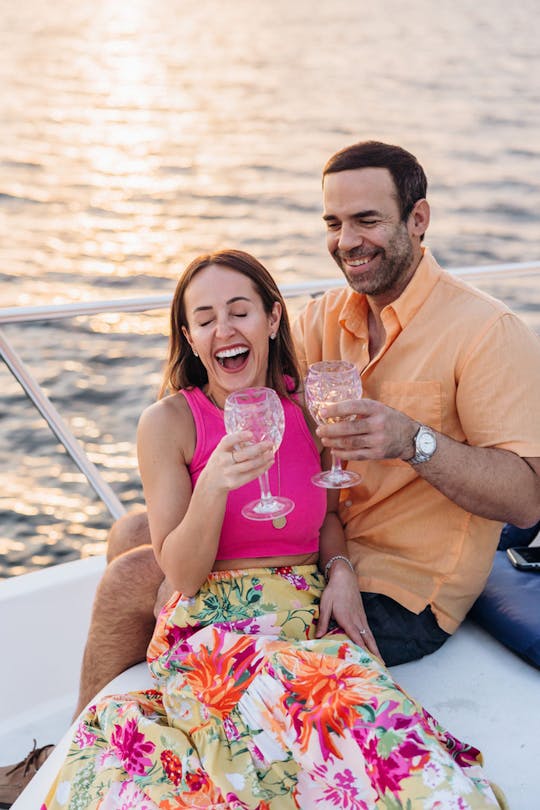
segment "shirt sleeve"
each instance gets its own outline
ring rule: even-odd
[[[303,377],[307,372],[308,365],[306,357],[306,349],[304,335],[306,312],[305,308],[295,319],[292,325],[292,335],[294,343],[301,374]]]
[[[458,381],[456,402],[461,422],[468,442],[472,445],[507,449],[521,456],[540,457],[540,338],[529,329],[523,321],[511,312],[504,312],[484,330],[470,349]]]

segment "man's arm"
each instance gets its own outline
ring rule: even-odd
[[[505,449],[472,447],[439,434],[437,451],[429,461],[414,466],[421,476],[459,506],[476,515],[513,524],[521,528],[527,528],[540,518],[540,458],[523,458]]]
[[[474,447],[436,432],[437,448],[431,459],[413,467],[421,476],[451,500],[466,510],[480,516],[526,528],[534,523],[540,518],[540,458],[523,458],[508,450],[492,447]],[[420,423],[401,412],[374,400],[364,399],[327,406],[328,416],[355,417],[354,421],[344,421],[318,426],[317,431],[324,445],[330,448],[343,460],[374,460],[388,458],[410,459],[414,454],[413,440]]]

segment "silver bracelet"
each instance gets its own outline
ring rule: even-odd
[[[330,570],[333,564],[338,560],[342,560],[347,563],[353,573],[355,573],[354,568],[350,560],[345,556],[339,554],[330,558],[326,565],[324,569],[324,577],[326,582],[330,581],[329,580],[329,576]]]

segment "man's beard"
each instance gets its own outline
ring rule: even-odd
[[[373,275],[369,272],[350,275],[347,270],[338,251],[334,252],[333,257],[344,274],[351,288],[357,292],[373,296],[381,295],[395,288],[400,289],[400,280],[406,277],[414,258],[413,247],[405,224],[401,223],[397,228],[386,249],[378,248],[374,254],[380,256],[379,266]],[[350,252],[346,254],[350,259],[362,257],[363,253],[359,250]]]

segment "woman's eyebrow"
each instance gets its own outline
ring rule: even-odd
[[[237,301],[243,301],[250,302],[251,300],[250,298],[243,296],[235,296],[227,301],[226,303],[229,304],[235,303]]]
[[[226,303],[228,305],[232,304],[238,301],[244,301],[249,302],[252,300],[247,297],[241,296],[236,296],[227,300]],[[214,308],[210,305],[203,305],[195,308],[192,312],[196,313],[198,312],[211,310]]]

